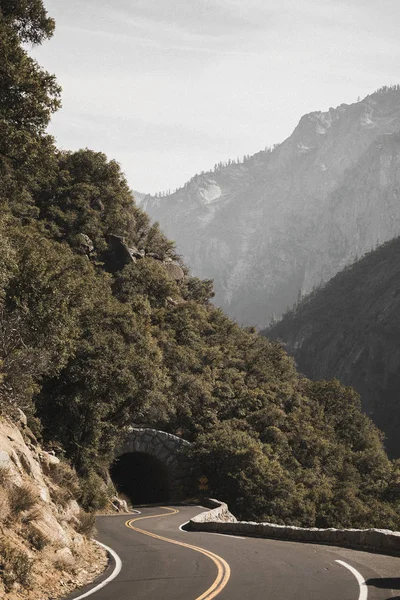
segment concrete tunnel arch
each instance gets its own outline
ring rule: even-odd
[[[187,441],[172,434],[150,428],[132,428],[116,450],[114,456],[115,457],[110,469],[110,475],[119,493],[123,493],[131,499],[132,504],[146,504],[150,503],[180,501],[191,495],[196,468],[188,458],[185,451],[192,445]]]

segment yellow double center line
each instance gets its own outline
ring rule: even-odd
[[[203,548],[161,536],[134,526],[133,523],[142,520],[173,515],[179,513],[178,510],[165,507],[160,507],[171,512],[139,517],[127,521],[125,525],[129,528],[137,532],[172,544],[181,546],[200,553],[206,556],[213,561],[217,568],[217,576],[211,586],[200,596],[194,600],[210,600],[216,597],[223,589],[226,585],[230,577],[230,568],[228,564],[224,559],[210,551]]]

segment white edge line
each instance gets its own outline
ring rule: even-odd
[[[189,533],[187,531],[182,528],[190,522],[188,521],[187,521],[183,523],[179,526],[179,530],[185,533]]]
[[[199,531],[198,533],[204,533],[210,535],[216,535],[233,538],[238,539],[247,539],[244,537],[227,534],[218,533],[212,532],[203,532]],[[186,521],[179,526],[179,530],[185,533],[190,533],[186,530],[182,528],[190,522],[188,521]]]
[[[122,562],[120,558],[114,550],[107,546],[101,543],[96,540],[92,540],[97,544],[106,549],[108,553],[112,555],[116,563],[115,568],[111,575],[106,579],[95,587],[83,594],[73,600],[80,600],[89,596],[98,591],[109,583],[120,573],[122,566]]]
[[[334,561],[340,564],[349,570],[355,577],[356,578],[360,588],[360,592],[358,600],[367,600],[368,596],[368,590],[367,585],[364,578],[363,577],[355,568],[345,562],[341,560]]]

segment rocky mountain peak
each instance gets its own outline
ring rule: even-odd
[[[150,216],[159,221],[169,237],[177,241],[178,251],[183,256],[196,276],[215,279],[216,300],[229,314],[245,324],[265,325],[273,315],[278,316],[301,295],[318,285],[354,259],[354,254],[368,251],[376,245],[377,227],[366,221],[379,213],[379,240],[384,241],[400,233],[400,209],[391,199],[397,195],[397,172],[398,140],[396,135],[400,128],[400,87],[383,88],[353,104],[343,104],[325,111],[314,111],[303,116],[289,138],[272,149],[245,158],[242,162],[220,165],[212,171],[195,176],[178,191],[162,198],[146,197],[142,205]],[[378,179],[372,183],[370,173]]]

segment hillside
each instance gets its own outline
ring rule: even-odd
[[[177,242],[177,249],[196,276],[214,279],[216,292],[216,303],[242,324],[266,326],[273,315],[277,317],[296,301],[299,293],[305,294],[366,252],[400,233],[399,182],[399,162],[400,90],[396,87],[383,89],[354,104],[343,104],[326,112],[313,112],[302,117],[292,135],[274,149],[258,153],[238,164],[216,165],[215,170],[193,177],[185,186],[169,196],[144,198],[141,205],[153,219],[158,220],[166,234]]]
[[[400,324],[400,237],[383,245],[337,275],[323,287],[301,301],[294,310],[286,313],[281,321],[264,332],[269,338],[283,340],[289,353],[293,355],[301,372],[313,379],[336,377],[347,385],[351,385],[360,393],[363,408],[386,435],[385,445],[391,456],[400,457],[400,443],[398,434],[400,422],[400,411],[398,393],[400,386],[400,354],[399,350]]]
[[[76,588],[90,582],[106,568],[107,554],[89,538],[93,533],[94,517],[81,510],[77,501],[80,495],[79,482],[75,473],[52,453],[43,450],[27,426],[24,415],[20,412],[20,418],[14,423],[0,415],[0,521],[1,525],[0,544],[0,597],[15,600],[50,600],[56,597],[63,597]]]

